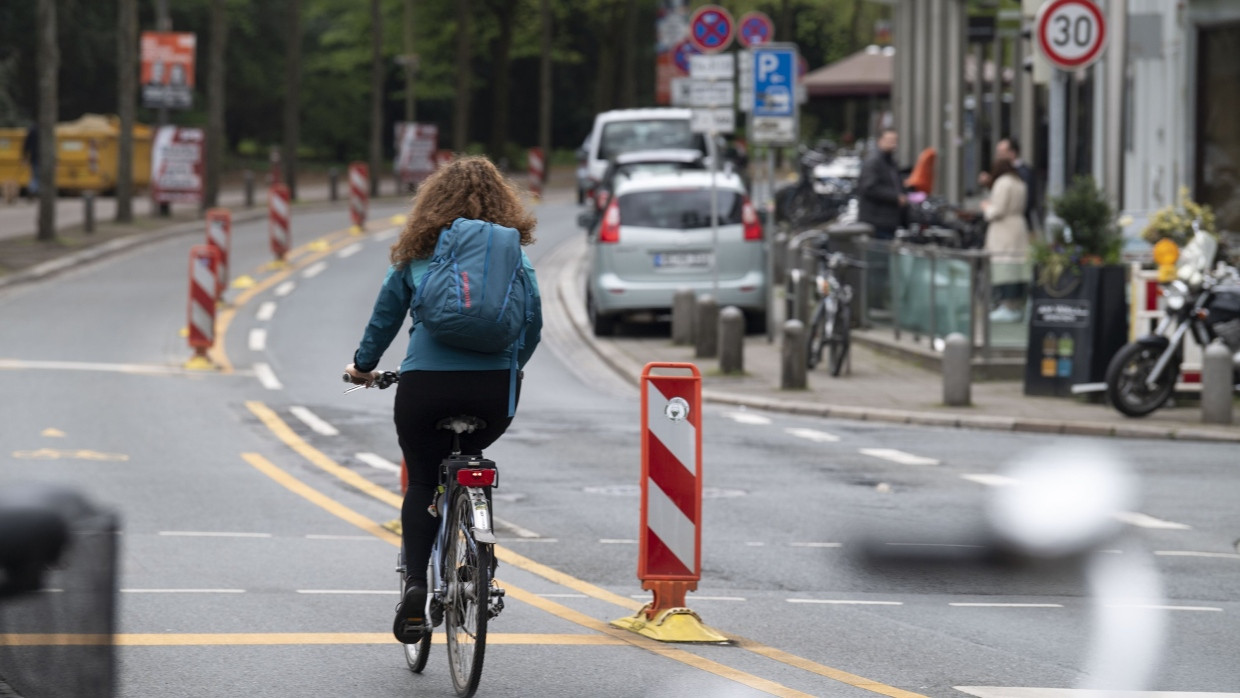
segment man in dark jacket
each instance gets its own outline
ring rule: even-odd
[[[907,202],[903,190],[897,165],[894,158],[894,152],[898,144],[898,133],[893,129],[884,129],[878,141],[878,152],[866,160],[862,168],[858,185],[859,210],[858,219],[872,226],[878,239],[893,239],[897,228],[901,225],[903,210]]]

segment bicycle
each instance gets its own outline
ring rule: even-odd
[[[838,377],[848,355],[850,339],[852,287],[837,276],[836,269],[841,266],[863,267],[864,263],[850,259],[841,253],[816,250],[815,254],[819,257],[816,278],[816,289],[819,301],[811,318],[807,340],[807,366],[811,371],[821,362],[824,349],[828,351],[828,368],[831,376]]]
[[[498,466],[482,456],[461,455],[460,435],[487,427],[483,420],[466,414],[440,420],[435,428],[452,431],[452,453],[441,462],[438,493],[429,511],[441,519],[427,571],[427,606],[422,617],[431,619],[430,626],[405,626],[405,632],[423,631],[420,641],[402,645],[406,661],[411,672],[421,673],[426,666],[432,642],[432,629],[445,623],[450,671],[456,694],[465,698],[474,695],[480,681],[485,653],[487,622],[503,610],[505,590],[493,584],[495,564],[490,490],[498,485]],[[405,553],[402,545],[395,565],[401,581],[399,588],[402,599],[406,591]],[[398,381],[398,374],[387,370],[370,385],[385,389]],[[369,386],[361,384],[345,392]],[[343,380],[352,382],[346,373]]]

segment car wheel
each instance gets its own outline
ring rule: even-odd
[[[593,334],[598,337],[612,336],[615,332],[616,324],[616,317],[603,314],[599,312],[591,296],[587,298],[587,311]]]
[[[577,204],[582,206],[585,202],[586,198],[586,194],[584,189],[578,186],[577,193]]]

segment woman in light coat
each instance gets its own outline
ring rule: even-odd
[[[1023,319],[1023,307],[1027,284],[1027,262],[1030,244],[1029,233],[1024,211],[1027,197],[1027,189],[1010,159],[998,159],[991,173],[992,186],[990,198],[981,204],[988,225],[985,237],[984,249],[991,254],[992,284],[994,296],[1000,303],[991,314],[991,320],[999,322],[1015,322]]]

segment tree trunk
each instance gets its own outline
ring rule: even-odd
[[[625,12],[624,26],[623,59],[621,66],[621,106],[627,108],[633,108],[637,106],[637,93],[636,74],[639,51],[637,43],[637,22],[639,11],[639,0],[628,0]]]
[[[472,78],[471,61],[472,50],[471,43],[471,0],[456,0],[457,9],[456,66],[456,90],[454,102],[453,129],[453,149],[458,153],[464,152],[468,144],[470,118],[471,76]]]
[[[780,0],[780,8],[776,40],[782,42],[796,42],[794,30],[792,0]]]
[[[619,42],[604,40],[599,45],[598,69],[596,81],[596,111],[601,112],[615,108],[617,92],[617,63],[620,58]],[[626,0],[614,0],[602,10],[605,22],[599,29],[600,36],[608,36],[622,19],[622,10]]]
[[[207,125],[206,143],[204,208],[218,206],[225,137],[224,117],[225,109],[225,54],[227,38],[227,0],[212,0],[210,11],[210,42],[208,48]]]
[[[137,77],[138,23],[137,0],[118,0],[118,106],[117,110],[120,123],[120,131],[118,143],[117,179],[115,188],[116,204],[115,220],[119,223],[128,223],[133,221],[133,196],[134,146],[133,133],[136,111]]]
[[[552,110],[553,90],[552,81],[552,17],[549,0],[540,0],[541,28],[539,125],[538,142],[543,154],[545,163],[549,163],[551,154]],[[544,181],[546,180],[550,167],[544,165]]]
[[[371,197],[377,196],[379,191],[380,172],[382,153],[383,104],[384,70],[382,45],[383,33],[381,7],[381,0],[371,0],[372,75],[370,151],[369,163],[370,177],[369,188]]]
[[[490,149],[490,157],[497,163],[502,163],[506,158],[506,147],[508,139],[508,120],[510,85],[510,59],[514,28],[513,18],[517,4],[516,0],[503,0],[499,6],[496,13],[500,31],[495,40],[492,55],[495,72],[493,78],[492,103],[492,127]]]
[[[286,10],[287,15],[285,96],[284,113],[283,163],[285,179],[291,202],[298,199],[296,183],[300,134],[300,98],[302,33],[301,26],[301,0],[288,0]]]
[[[416,116],[416,106],[414,88],[417,65],[414,56],[414,0],[405,0],[403,12],[403,36],[405,84],[405,121],[411,123],[415,122]]]
[[[850,24],[848,56],[859,50],[869,42],[862,40],[861,33],[861,22],[863,15],[863,8],[864,0],[853,0],[852,5],[852,11]]]
[[[60,58],[57,40],[56,0],[38,0],[37,10],[38,40],[37,58],[38,72],[38,114],[37,119],[38,139],[38,169],[31,174],[39,179],[39,214],[37,236],[39,241],[52,241],[56,238],[55,216],[56,198],[55,173],[56,161],[55,124],[58,118],[58,74]]]

